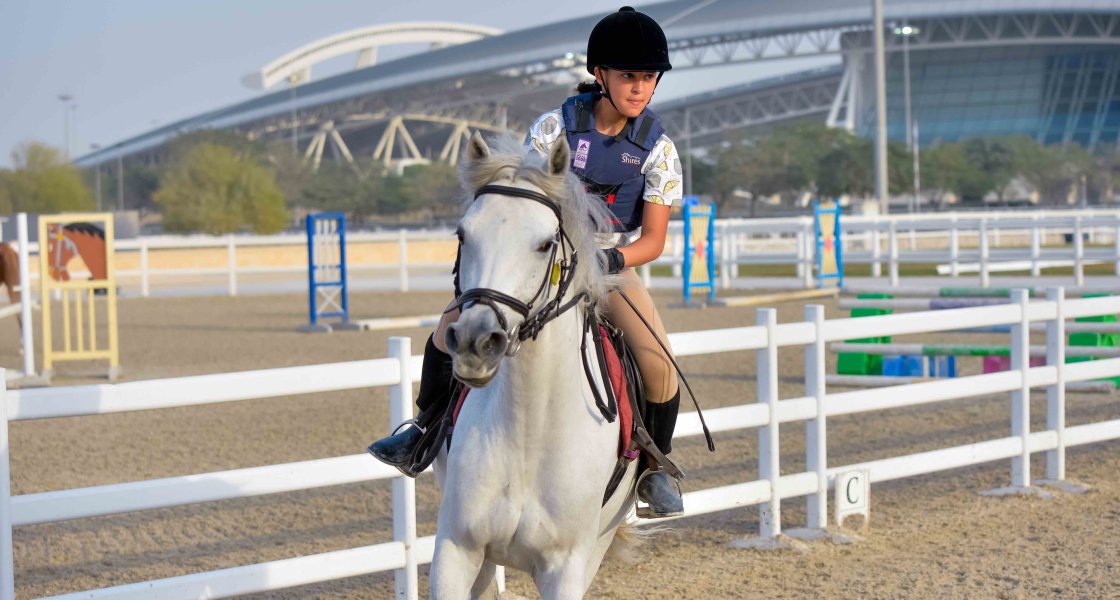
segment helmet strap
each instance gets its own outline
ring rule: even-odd
[[[610,94],[608,86],[606,82],[606,75],[607,67],[597,66],[596,69],[602,73],[602,81],[598,83],[602,89],[601,95],[607,99],[615,110],[621,115],[622,112],[613,101]]]

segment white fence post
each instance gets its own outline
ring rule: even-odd
[[[1040,216],[1036,214],[1032,216],[1032,224],[1030,232],[1030,247],[1031,273],[1032,277],[1039,277],[1041,273],[1039,263],[1041,251],[1040,234],[1038,223]]]
[[[814,342],[804,346],[805,375],[805,395],[816,399],[816,417],[805,424],[806,445],[806,459],[807,471],[816,472],[818,484],[817,493],[807,496],[807,527],[811,529],[824,529],[828,523],[827,512],[828,481],[827,476],[827,446],[825,405],[826,387],[826,347],[824,337],[824,327],[825,313],[823,305],[807,305],[804,310],[804,319],[814,324]]]
[[[683,248],[683,234],[679,233],[674,233],[672,237],[672,256],[673,260],[672,267],[672,273],[673,277],[680,278],[683,270],[682,266]]]
[[[872,221],[873,232],[872,239],[872,277],[878,278],[882,276],[881,261],[880,234],[879,225],[880,221],[878,215]]]
[[[804,279],[807,259],[806,244],[805,245],[806,238],[804,228],[797,230],[795,239],[796,259],[796,276]]]
[[[639,267],[639,272],[644,286],[649,288],[651,284],[651,263],[645,263]]]
[[[1115,262],[1114,267],[1114,273],[1118,276],[1120,276],[1120,215],[1115,218],[1117,222],[1113,233],[1114,253],[1114,257]]]
[[[981,218],[979,228],[979,262],[980,286],[987,289],[990,285],[989,262],[989,250],[987,224],[987,218]]]
[[[1047,403],[1047,429],[1055,432],[1057,439],[1057,448],[1046,452],[1046,479],[1053,481],[1065,480],[1065,375],[1064,371],[1065,353],[1064,288],[1059,287],[1047,289],[1047,299],[1056,304],[1056,314],[1054,319],[1047,322],[1046,334],[1047,364],[1056,369],[1057,375],[1055,384],[1048,387],[1046,391]]]
[[[720,266],[719,270],[720,276],[720,288],[725,290],[730,288],[731,284],[731,275],[730,271],[731,257],[731,243],[727,225],[725,224],[720,224],[718,238],[720,246]]]
[[[1011,291],[1011,303],[1020,309],[1020,321],[1011,326],[1011,371],[1019,371],[1021,379],[1019,388],[1011,393],[1011,434],[1020,438],[1023,450],[1020,455],[1011,459],[1011,487],[1023,488],[1031,486],[1030,471],[1030,450],[1029,446],[1030,424],[1030,391],[1029,380],[1030,358],[1030,330],[1028,310],[1029,300],[1029,290],[1016,288]]]
[[[889,264],[889,277],[891,286],[896,288],[899,284],[899,266],[898,262],[899,256],[899,252],[897,230],[897,221],[891,220],[889,227],[889,252],[888,256]]]
[[[731,247],[731,256],[732,260],[731,267],[731,278],[739,278],[739,262],[740,244],[742,243],[743,235],[738,232],[734,232],[731,237],[732,242]]]
[[[233,234],[229,234],[227,238],[228,274],[228,290],[229,296],[237,296],[236,255],[235,239]]]
[[[35,365],[34,338],[33,334],[34,324],[32,313],[33,298],[29,265],[29,257],[30,251],[27,220],[27,213],[18,213],[17,218],[17,239],[20,246],[18,261],[20,276],[19,283],[21,292],[21,317],[22,323],[21,332],[23,352],[23,367],[25,376],[35,376]]]
[[[959,258],[960,248],[959,239],[958,218],[956,212],[950,214],[950,273],[953,278],[959,276]]]
[[[141,281],[141,297],[148,297],[150,293],[149,270],[149,260],[148,243],[146,239],[140,238],[140,259]]]
[[[416,515],[415,482],[412,478],[402,476],[392,479],[393,517],[394,540],[403,543],[405,548],[405,567],[394,572],[395,579],[396,599],[416,600],[418,596],[418,573],[415,553],[416,535]],[[390,427],[394,428],[413,416],[412,404],[411,351],[411,339],[407,337],[389,337],[389,355],[400,362],[400,383],[390,388]]]
[[[1081,217],[1076,217],[1074,225],[1074,279],[1077,286],[1084,286],[1084,267],[1083,265],[1084,251],[1082,220]]]
[[[0,600],[14,600],[14,560],[11,509],[11,484],[9,454],[7,388],[5,368],[0,368]],[[27,297],[23,302],[29,302],[31,297]]]
[[[398,234],[399,260],[399,287],[401,292],[409,292],[408,258],[408,246],[406,233],[404,229],[399,229]]]
[[[760,504],[759,515],[760,537],[765,540],[776,538],[781,532],[781,507],[779,490],[780,470],[778,405],[778,356],[776,340],[777,313],[775,309],[764,308],[756,310],[756,323],[767,328],[767,347],[757,350],[757,401],[768,405],[768,425],[758,428],[759,442],[759,479],[768,481],[770,485],[770,496],[767,502]]]

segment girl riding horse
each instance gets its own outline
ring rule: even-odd
[[[582,181],[588,192],[601,198],[611,212],[614,233],[601,240],[600,258],[607,272],[618,275],[631,304],[618,291],[610,293],[604,313],[622,332],[638,364],[645,392],[646,407],[643,417],[646,428],[660,452],[668,455],[679,409],[680,393],[672,361],[658,341],[668,339],[654,303],[633,268],[656,260],[663,252],[671,206],[682,198],[682,172],[676,150],[657,116],[647,108],[662,74],[671,69],[665,35],[655,20],[629,7],[625,7],[599,21],[590,34],[587,49],[587,69],[596,82],[579,86],[580,94],[567,99],[560,108],[540,116],[530,129],[526,143],[547,157],[553,145],[563,138],[571,149],[570,168]],[[375,457],[413,477],[429,465],[441,441],[432,428],[449,409],[453,385],[452,360],[446,351],[447,329],[460,315],[453,302],[426,344],[418,399],[419,416],[399,433],[373,443],[367,450]],[[677,483],[657,464],[649,464],[638,483],[638,497],[649,505],[638,513],[643,519],[683,515],[683,503]]]

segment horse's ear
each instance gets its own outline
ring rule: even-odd
[[[566,174],[569,167],[570,155],[570,149],[565,137],[563,135],[553,143],[548,156],[549,174],[562,176]]]
[[[468,145],[468,156],[471,162],[491,156],[490,149],[478,131],[476,129],[471,136]]]

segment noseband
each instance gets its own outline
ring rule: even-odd
[[[493,311],[502,330],[506,333],[509,343],[505,352],[506,356],[514,356],[519,351],[521,342],[530,338],[535,339],[544,325],[569,309],[586,297],[586,293],[579,293],[567,303],[561,304],[574,275],[577,258],[577,253],[565,230],[560,206],[546,195],[530,190],[509,186],[490,184],[476,190],[475,199],[484,194],[495,194],[526,199],[536,202],[550,209],[557,218],[558,227],[547,270],[537,290],[528,302],[490,288],[474,288],[464,291],[456,300],[455,307],[461,311],[475,304],[484,304]],[[497,304],[502,304],[524,317],[523,322],[511,328]],[[550,281],[558,286],[555,297],[548,299]],[[536,312],[531,314],[533,307],[542,297],[547,300]],[[562,258],[557,262],[558,247],[563,249]]]

